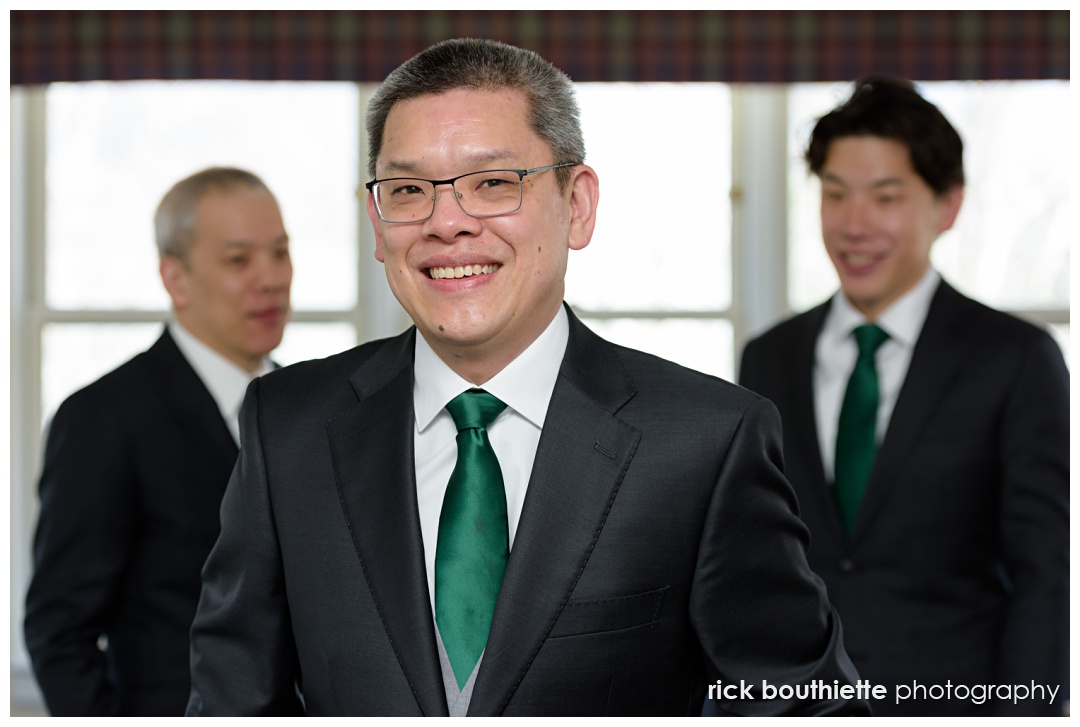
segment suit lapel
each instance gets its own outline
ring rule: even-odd
[[[960,372],[962,363],[968,354],[971,341],[963,324],[967,299],[942,280],[932,300],[923,328],[916,343],[911,362],[874,466],[864,502],[852,535],[853,543],[861,539],[870,528],[870,523],[888,498],[889,492],[896,486],[906,458]]]
[[[793,368],[792,403],[787,412],[789,419],[783,423],[792,431],[786,439],[796,451],[786,454],[787,459],[798,457],[803,464],[802,470],[808,475],[807,489],[816,502],[804,504],[816,506],[825,513],[831,535],[839,541],[844,537],[831,486],[826,482],[821,455],[820,440],[816,425],[813,375],[815,367],[816,343],[831,303],[827,302],[808,312],[804,325],[798,332],[794,353],[796,360]]]
[[[434,634],[417,503],[413,451],[414,412],[413,403],[413,358],[415,329],[387,342],[349,379],[358,399],[350,409],[328,421],[327,428],[342,506],[371,593],[400,664],[424,715],[448,715]]]
[[[161,409],[175,418],[181,430],[192,439],[195,446],[192,451],[204,453],[214,460],[215,467],[220,470],[231,470],[237,458],[238,447],[212,395],[179,349],[166,328],[160,338],[147,352],[147,359],[151,370],[151,377],[154,387],[168,404]]]
[[[501,714],[560,613],[587,562],[640,439],[640,433],[614,416],[634,394],[634,388],[615,355],[614,348],[583,326],[568,310],[571,334],[546,417],[518,527],[469,710],[469,715],[494,715]]]

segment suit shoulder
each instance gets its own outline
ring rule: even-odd
[[[984,364],[990,360],[1001,360],[1039,362],[1035,365],[1050,365],[1054,368],[1064,367],[1064,359],[1060,347],[1048,329],[1044,326],[994,308],[955,292],[950,313],[947,308],[940,314],[951,316],[948,325],[964,335],[970,336]]]
[[[122,403],[142,400],[138,391],[149,382],[151,378],[148,351],[143,351],[109,372],[72,393],[63,402],[57,412],[83,411],[88,408],[100,408],[105,402]]]
[[[309,395],[324,391],[324,387],[336,387],[360,370],[377,354],[396,345],[404,351],[411,340],[404,335],[396,337],[371,341],[323,358],[304,361],[289,365],[268,373],[259,378],[261,396],[268,397],[288,396],[288,392],[303,392]]]
[[[1021,342],[1034,343],[1040,340],[1053,338],[1045,327],[1014,315],[991,307],[978,301],[968,298],[964,298],[969,310],[972,328],[1010,342]]]

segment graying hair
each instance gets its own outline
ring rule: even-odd
[[[368,172],[375,179],[377,159],[381,151],[386,120],[393,106],[398,102],[426,95],[438,94],[460,88],[491,90],[507,88],[520,90],[525,94],[529,107],[529,123],[534,132],[549,145],[554,155],[553,162],[584,162],[585,154],[579,111],[572,84],[567,75],[534,52],[491,40],[470,38],[446,40],[427,48],[391,72],[375,93],[367,109],[366,126],[369,138]],[[560,188],[564,188],[570,177],[569,168],[555,170]]]
[[[195,234],[197,204],[202,197],[212,191],[227,192],[240,188],[247,188],[266,194],[277,202],[276,198],[262,180],[253,173],[238,168],[224,167],[211,167],[198,172],[176,183],[163,197],[156,210],[154,218],[155,238],[160,257],[173,256],[185,261]]]

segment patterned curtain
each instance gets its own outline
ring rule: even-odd
[[[788,82],[848,80],[877,71],[922,80],[1069,78],[1069,11],[627,11],[11,11],[11,84],[39,84],[58,81],[157,79],[335,80],[378,81],[404,60],[433,42],[452,37],[488,37],[536,50],[578,81],[665,81]]]

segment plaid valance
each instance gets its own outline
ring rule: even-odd
[[[401,62],[432,43],[450,37],[489,37],[536,50],[578,81],[685,81],[780,82],[848,80],[877,71],[922,80],[1069,78],[1069,11],[596,11],[11,11],[11,83],[18,84],[97,80],[166,79],[332,80],[379,81]]]

